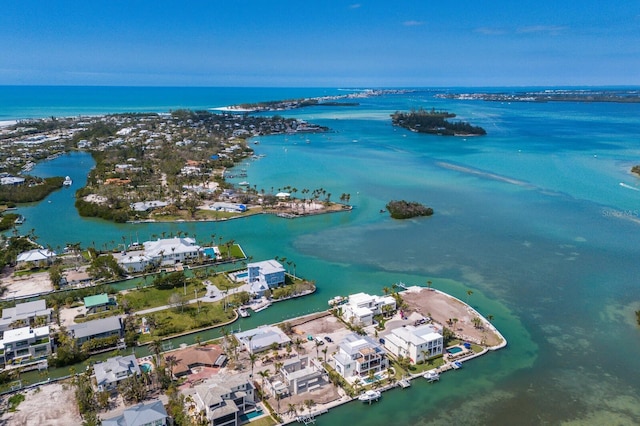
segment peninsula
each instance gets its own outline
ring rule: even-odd
[[[501,102],[589,102],[632,103],[640,103],[640,91],[636,90],[592,90],[550,89],[541,91],[532,91],[505,93],[492,93],[488,92],[482,93],[445,93],[435,94],[436,97],[444,99],[469,100],[479,100]]]
[[[252,103],[246,103],[224,107],[219,109],[225,111],[248,112],[260,112],[279,111],[296,109],[314,106],[329,106],[333,107],[358,106],[358,102],[343,102],[343,100],[361,99],[378,96],[410,93],[413,90],[399,89],[368,89],[342,95],[283,100]]]

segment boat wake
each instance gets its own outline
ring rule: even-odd
[[[619,185],[625,188],[630,189],[636,191],[640,191],[640,189],[637,188],[622,182],[620,182]]]

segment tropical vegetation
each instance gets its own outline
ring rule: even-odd
[[[446,120],[457,115],[446,111],[438,111],[434,109],[427,111],[422,108],[418,110],[411,110],[409,113],[397,111],[391,115],[393,125],[403,127],[415,132],[426,133],[448,136],[463,135],[461,136],[481,135],[485,135],[486,131],[481,127],[477,126],[473,126],[467,122],[459,121],[453,122]]]
[[[386,209],[390,212],[392,218],[397,219],[404,219],[421,216],[430,216],[434,213],[433,209],[416,202],[410,202],[403,200],[391,201],[386,205]]]

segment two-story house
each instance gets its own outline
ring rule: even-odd
[[[392,313],[396,308],[396,302],[394,298],[390,296],[382,296],[370,295],[363,293],[357,293],[349,296],[347,303],[341,306],[343,319],[347,322],[364,326],[372,325],[374,316],[380,314]]]
[[[213,426],[239,426],[242,422],[240,416],[246,413],[256,411],[255,396],[255,391],[250,373],[232,375],[220,374],[212,377],[201,384],[192,389],[196,392],[192,396],[199,410],[204,410],[208,423]]]
[[[403,327],[398,327],[385,336],[385,348],[391,353],[396,356],[409,357],[411,363],[418,363],[442,354],[444,347],[442,334],[436,327],[430,324],[426,324],[417,327],[410,325]]]
[[[98,390],[101,391],[112,391],[116,390],[118,383],[123,380],[134,375],[140,375],[141,372],[135,355],[129,355],[125,356],[118,356],[110,358],[103,362],[94,365],[94,373]]]
[[[361,336],[353,333],[348,335],[340,342],[337,353],[333,355],[336,367],[336,371],[346,379],[353,377],[367,377],[371,372],[374,374],[387,370],[389,363],[385,351],[381,345],[368,336]]]
[[[50,331],[48,326],[34,328],[28,327],[6,330],[0,342],[0,363],[7,365],[13,365],[24,364],[37,361],[45,358],[52,353],[52,344],[49,333]]]

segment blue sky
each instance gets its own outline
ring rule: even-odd
[[[126,1],[4,0],[0,8],[0,84],[203,86],[303,86],[338,87],[585,85],[640,85],[640,0],[602,0],[517,2],[512,0],[476,1],[376,1],[256,0]]]

